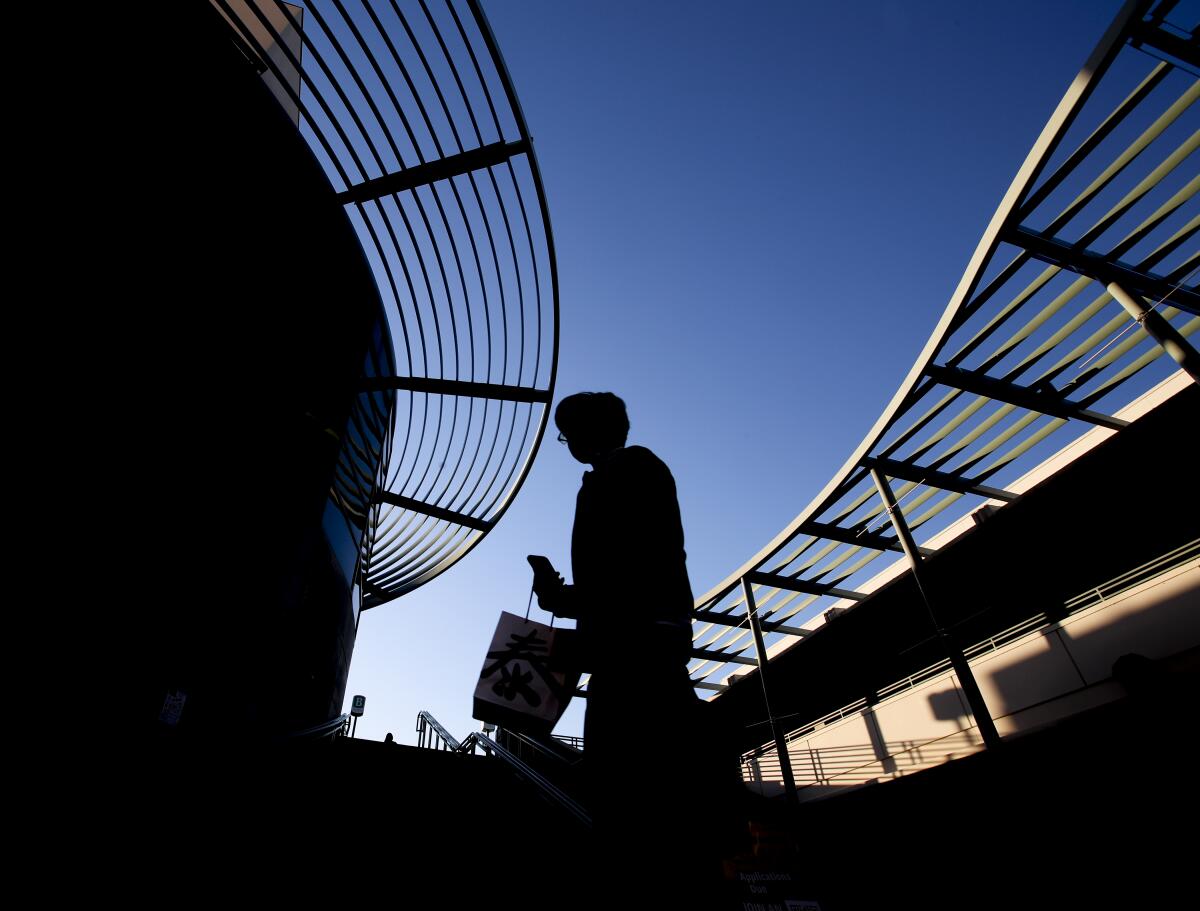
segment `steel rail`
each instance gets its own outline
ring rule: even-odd
[[[412,197],[415,202],[428,245],[433,251],[445,296],[446,309],[450,319],[450,329],[453,342],[455,379],[458,379],[461,364],[460,345],[453,295],[450,289],[450,281],[441,249],[434,236],[434,229],[419,193],[413,192]],[[384,118],[343,48],[335,42],[334,47],[369,108],[398,161],[403,162],[401,153],[390,132],[386,131]],[[448,218],[435,186],[431,192],[451,249],[464,297],[466,292],[465,274]],[[382,71],[352,19],[348,17],[340,0],[333,0],[335,8],[339,11],[358,44],[361,51],[377,74],[382,78]],[[442,404],[443,400],[439,398],[439,420],[426,471],[437,457],[443,413]],[[449,429],[447,433],[448,441],[452,440],[457,425],[459,400],[454,397]],[[433,288],[429,287],[431,309],[435,317],[435,333],[440,329],[437,319],[438,307],[433,298]],[[315,5],[312,10],[314,16],[328,34],[329,30]],[[410,235],[420,259],[421,246],[410,228]],[[436,485],[446,461],[442,458],[438,475],[431,483],[431,489]],[[444,363],[439,356],[439,373],[445,375]],[[438,334],[438,353],[445,351]],[[393,198],[398,200],[398,194],[392,194]],[[473,336],[470,344],[473,350]]]
[[[364,3],[361,10],[342,0],[316,0],[303,4],[303,14],[273,0],[252,0],[236,12],[229,0],[213,0],[298,118],[298,126],[343,202],[384,297],[407,376],[443,381],[529,387],[553,396],[559,344],[557,266],[545,194],[527,126],[491,31],[476,0],[379,4]],[[364,524],[364,607],[373,607],[434,577],[468,552],[507,509],[526,478],[549,419],[548,401],[536,406],[476,399],[468,385],[433,396],[397,390],[356,401],[343,441],[344,454],[336,470],[335,497],[355,523]],[[365,495],[369,483],[395,493],[393,500],[465,519],[472,528],[414,513]],[[485,162],[470,145],[479,150],[498,140],[504,153]],[[371,459],[378,452],[386,458],[381,476],[372,478]],[[283,40],[283,31],[300,36],[300,52]],[[411,178],[381,180],[408,171]]]
[[[1037,447],[1067,423],[1063,418],[978,395],[956,414],[935,423],[964,392],[960,388],[941,392],[937,401],[920,415],[920,403],[939,388],[928,373],[938,354],[999,290],[1004,289],[1034,258],[1025,249],[982,288],[983,274],[1014,228],[1054,194],[1114,131],[1145,104],[1171,76],[1172,66],[1159,63],[1042,183],[1037,179],[1117,54],[1124,48],[1139,18],[1154,4],[1134,1],[1124,6],[1043,129],[986,230],[957,289],[912,369],[873,428],[820,495],[756,555],[695,602],[694,644],[707,653],[689,666],[695,682],[701,682],[725,664],[713,653],[715,643],[726,649],[748,634],[735,628],[746,618],[733,612],[746,600],[735,596],[740,581],[765,568],[807,582],[835,577],[840,584],[881,554],[870,551],[847,567],[860,551],[846,540],[825,540],[816,520],[863,484],[863,460],[877,450],[880,458],[891,458],[925,429],[927,438],[899,462],[910,484],[896,488],[902,497],[924,486],[904,508],[911,516],[909,524],[917,528],[956,505],[968,491],[944,489],[983,482]],[[1073,310],[1095,276],[1074,277],[975,369],[982,375],[1015,356],[998,381],[1012,386],[1112,302],[1107,293],[1086,302],[1080,314]],[[1056,229],[1066,225],[1190,110],[1198,90],[1191,85],[1086,186],[1053,221]],[[1160,351],[1136,352],[1146,341],[1135,336],[1113,349],[1100,348],[1101,362],[1072,388],[1079,407],[1090,408],[1123,382],[1158,359]],[[1175,171],[1197,146],[1193,136],[1139,178],[1082,236],[1080,247],[1095,242]],[[992,333],[1072,264],[1057,263],[1046,269],[946,363],[963,363]],[[1195,195],[1189,182],[1102,255],[1112,261],[1148,238]],[[775,590],[759,600],[763,615],[788,621],[810,609],[823,596]],[[1112,333],[1102,328],[1043,373],[1046,382],[1097,350]],[[864,529],[883,512],[868,489],[848,505],[838,507],[837,527],[864,508],[866,512],[852,527]],[[1195,219],[1136,266],[1143,273],[1178,250],[1195,231]],[[918,411],[916,423],[880,448],[903,416]],[[931,465],[915,461],[944,442]],[[1044,405],[1067,398],[1061,388],[1053,398],[1027,404]],[[1065,311],[1067,324],[1055,329],[1050,322]],[[1027,341],[1037,346],[1031,354],[1020,351]],[[1175,319],[1179,311],[1167,308],[1166,319]],[[733,595],[727,608],[713,609]],[[1181,334],[1197,331],[1189,322]],[[791,544],[808,530],[806,541]]]

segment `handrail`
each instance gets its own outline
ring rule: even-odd
[[[451,751],[458,752],[462,750],[462,746],[457,739],[450,735],[442,725],[427,711],[422,710],[418,713],[416,730],[419,735],[418,747],[438,748],[426,743],[426,736],[428,732],[428,728],[432,728],[434,733]]]
[[[427,734],[432,733],[440,743],[445,745],[453,752],[474,754],[477,748],[484,750],[488,755],[506,762],[515,772],[587,827],[591,828],[591,818],[584,808],[572,798],[505,748],[479,733],[472,733],[460,743],[426,710],[418,712],[416,729],[420,736],[418,746],[427,747]],[[429,744],[428,748],[438,748]]]
[[[815,780],[797,786],[797,790],[830,785],[836,781],[877,766],[881,759],[874,754],[874,745],[866,744],[860,747],[856,746],[827,747],[808,750]],[[966,738],[969,746],[983,746],[977,728],[970,727],[944,734],[937,737],[920,740],[898,741],[894,743],[909,745],[888,753],[886,759],[893,761],[916,753],[919,757],[920,751],[955,738]],[[829,760],[831,756],[843,755],[850,757],[849,761],[854,761],[855,751],[865,756],[871,756],[868,761],[853,766],[825,770],[837,759]],[[760,777],[763,770],[772,771],[778,769],[778,759],[762,763],[762,757],[743,757],[742,766],[746,767],[751,762],[758,761]],[[798,763],[803,766],[803,758]]]
[[[290,732],[284,735],[287,739],[312,739],[335,738],[343,735],[350,718],[349,713],[343,713],[337,717],[302,730]]]
[[[1129,588],[1145,583],[1178,567],[1200,556],[1200,538],[1197,538],[1159,557],[1092,588],[1066,602],[1064,606],[1069,615],[1120,594]]]
[[[568,765],[572,765],[580,760],[581,756],[574,759],[570,759],[550,749],[543,744],[521,733],[506,728],[502,730],[505,736],[514,738],[555,760]],[[564,747],[580,752],[576,747],[563,743]]]
[[[584,740],[583,736],[553,734],[552,738],[565,746],[583,753],[584,749]]]
[[[591,818],[584,808],[564,792],[509,751],[490,739],[478,733],[472,733],[463,742],[460,750],[473,752],[477,746],[486,752],[506,762],[522,777],[531,783],[585,826],[591,827]]]

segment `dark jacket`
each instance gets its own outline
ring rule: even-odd
[[[617,450],[585,474],[578,496],[572,540],[572,562],[575,608],[589,671],[627,665],[632,652],[662,657],[676,664],[688,660],[693,599],[686,568],[683,531],[674,480],[667,466],[647,448],[634,446]]]

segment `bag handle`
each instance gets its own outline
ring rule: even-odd
[[[524,620],[528,621],[534,595],[534,589],[531,587],[529,599]],[[553,628],[554,626],[555,615],[551,613],[550,627]]]

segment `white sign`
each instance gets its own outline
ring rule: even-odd
[[[485,721],[496,721],[510,727],[513,714],[552,726],[561,716],[573,693],[579,674],[575,672],[568,683],[566,672],[551,669],[551,659],[558,637],[570,637],[575,631],[558,629],[506,612],[502,612],[474,694],[474,718]],[[488,707],[497,707],[503,714],[498,715]]]

